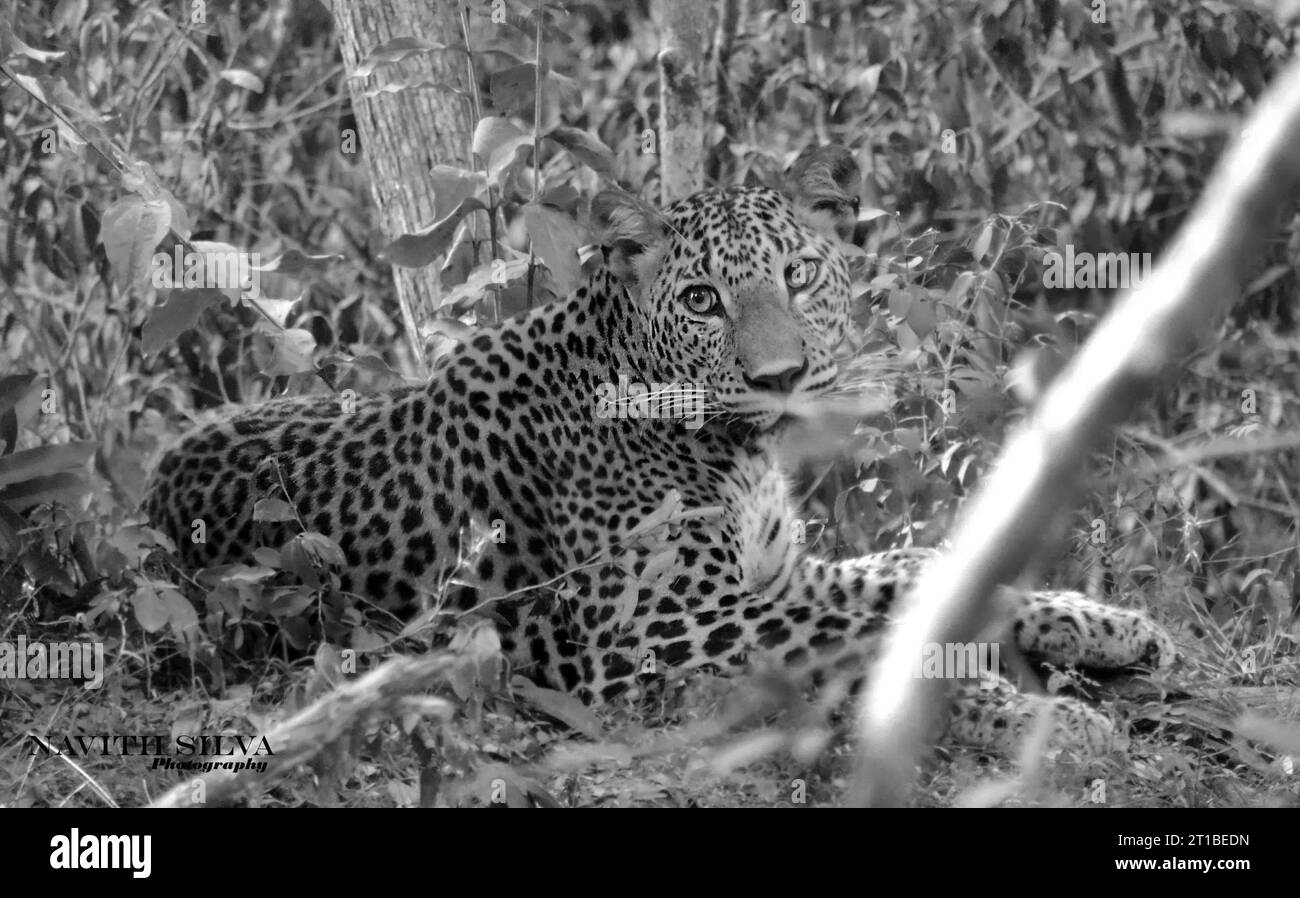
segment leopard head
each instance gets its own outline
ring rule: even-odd
[[[602,234],[608,268],[626,290],[645,339],[645,359],[651,375],[663,382],[685,383],[703,392],[715,417],[767,430],[801,413],[834,387],[839,372],[834,353],[847,333],[851,294],[847,248],[839,235],[856,218],[859,169],[846,149],[826,147],[806,154],[793,168],[784,189],[750,188],[707,190],[678,201],[660,213],[625,193],[605,192],[593,200],[593,224]]]

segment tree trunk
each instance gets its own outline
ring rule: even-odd
[[[372,190],[384,235],[389,240],[431,224],[436,218],[430,170],[436,163],[471,169],[472,110],[468,99],[449,90],[418,89],[364,96],[365,91],[399,79],[414,82],[429,80],[465,90],[469,83],[466,54],[454,51],[415,54],[398,63],[383,66],[366,78],[348,78],[362,149],[370,173]],[[350,73],[372,49],[396,37],[414,37],[426,43],[462,44],[459,14],[455,3],[424,0],[334,0],[332,7],[345,66]],[[394,280],[415,368],[423,375],[427,372],[420,327],[441,304],[437,264],[418,269],[394,267]]]
[[[704,185],[705,136],[704,112],[706,91],[713,79],[709,62],[712,3],[675,0],[659,0],[655,9],[660,38],[658,60],[660,75],[659,136],[661,203],[666,204],[702,189]]]

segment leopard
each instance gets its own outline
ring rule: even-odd
[[[937,551],[907,546],[836,560],[816,556],[797,537],[791,473],[779,449],[782,436],[836,389],[851,354],[851,229],[858,216],[860,169],[851,151],[830,145],[806,152],[776,186],[713,187],[659,208],[615,187],[596,194],[589,210],[600,248],[572,294],[495,324],[483,324],[434,362],[426,383],[343,400],[338,394],[276,398],[193,429],[163,453],[147,486],[143,507],[154,527],[171,537],[186,568],[248,563],[257,549],[281,539],[254,518],[256,500],[278,492],[301,527],[326,536],[340,548],[339,590],[395,614],[433,607],[446,615],[488,610],[513,671],[591,704],[637,694],[650,680],[704,669],[727,676],[773,668],[812,688],[865,669]],[[1164,670],[1179,657],[1174,639],[1147,611],[1100,603],[1079,593],[1006,588],[1011,619],[998,643],[1052,665]],[[947,727],[955,742],[1010,753],[1049,705],[1056,739],[1099,752],[1112,743],[1115,721],[1083,700],[1022,690],[997,672],[957,684]],[[206,522],[206,540],[190,539],[199,520]]]

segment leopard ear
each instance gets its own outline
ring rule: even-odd
[[[593,199],[591,209],[591,224],[599,242],[604,249],[606,263],[617,278],[629,287],[645,281],[652,275],[662,256],[670,229],[669,222],[662,214],[634,195],[623,191],[609,190],[600,193]]]
[[[852,154],[845,148],[835,144],[809,148],[802,153],[791,167],[787,175],[787,193],[794,202],[797,213],[810,225],[826,233],[847,236],[856,220],[859,207],[860,169]]]

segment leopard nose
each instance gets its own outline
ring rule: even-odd
[[[785,393],[791,392],[800,379],[808,372],[808,362],[805,357],[800,366],[787,368],[781,371],[766,373],[752,377],[747,374],[743,375],[745,383],[754,389]]]

